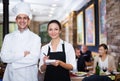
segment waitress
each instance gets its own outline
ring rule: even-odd
[[[49,22],[47,28],[48,34],[51,38],[51,39],[50,43],[47,44],[42,47],[41,52],[40,61],[39,68],[41,72],[45,72],[45,74],[44,81],[70,81],[69,71],[71,70],[75,70],[76,68],[75,54],[73,46],[69,43],[65,41],[64,41],[60,38],[61,30],[61,26],[60,22],[56,20],[53,20]],[[44,62],[49,59],[50,60],[54,59],[55,61],[51,63],[48,65]]]

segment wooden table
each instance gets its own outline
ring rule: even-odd
[[[108,76],[110,78],[111,78],[112,81],[120,81],[120,74],[117,74]],[[71,76],[71,81],[82,81],[83,79],[84,77],[85,79],[85,76],[81,77],[82,76],[78,77],[80,76]],[[87,76],[86,75],[86,77],[87,77]]]
[[[71,77],[71,81],[83,81],[81,80],[85,77]]]
[[[118,75],[115,75],[115,81],[120,81],[120,74],[116,74]]]
[[[76,74],[71,72],[70,75],[71,81],[82,81],[83,79],[84,78],[89,76],[93,73],[90,72],[86,73],[85,71],[85,75],[81,76],[77,76]]]

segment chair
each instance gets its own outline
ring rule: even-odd
[[[86,69],[89,71],[93,71],[93,61],[89,62],[85,62],[86,66]]]
[[[115,81],[120,81],[120,74],[116,74],[118,75],[115,75]]]
[[[112,81],[109,77],[105,76],[93,75],[92,75],[88,77],[86,77],[81,81]]]

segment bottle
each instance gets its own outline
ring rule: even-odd
[[[117,71],[120,72],[120,62],[118,65]]]
[[[100,69],[98,61],[96,66],[95,70],[96,68],[96,73],[94,74],[99,75],[100,75]]]

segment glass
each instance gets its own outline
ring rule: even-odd
[[[118,65],[117,71],[120,72],[120,62]]]
[[[107,71],[107,67],[102,67],[103,72],[106,72]]]

